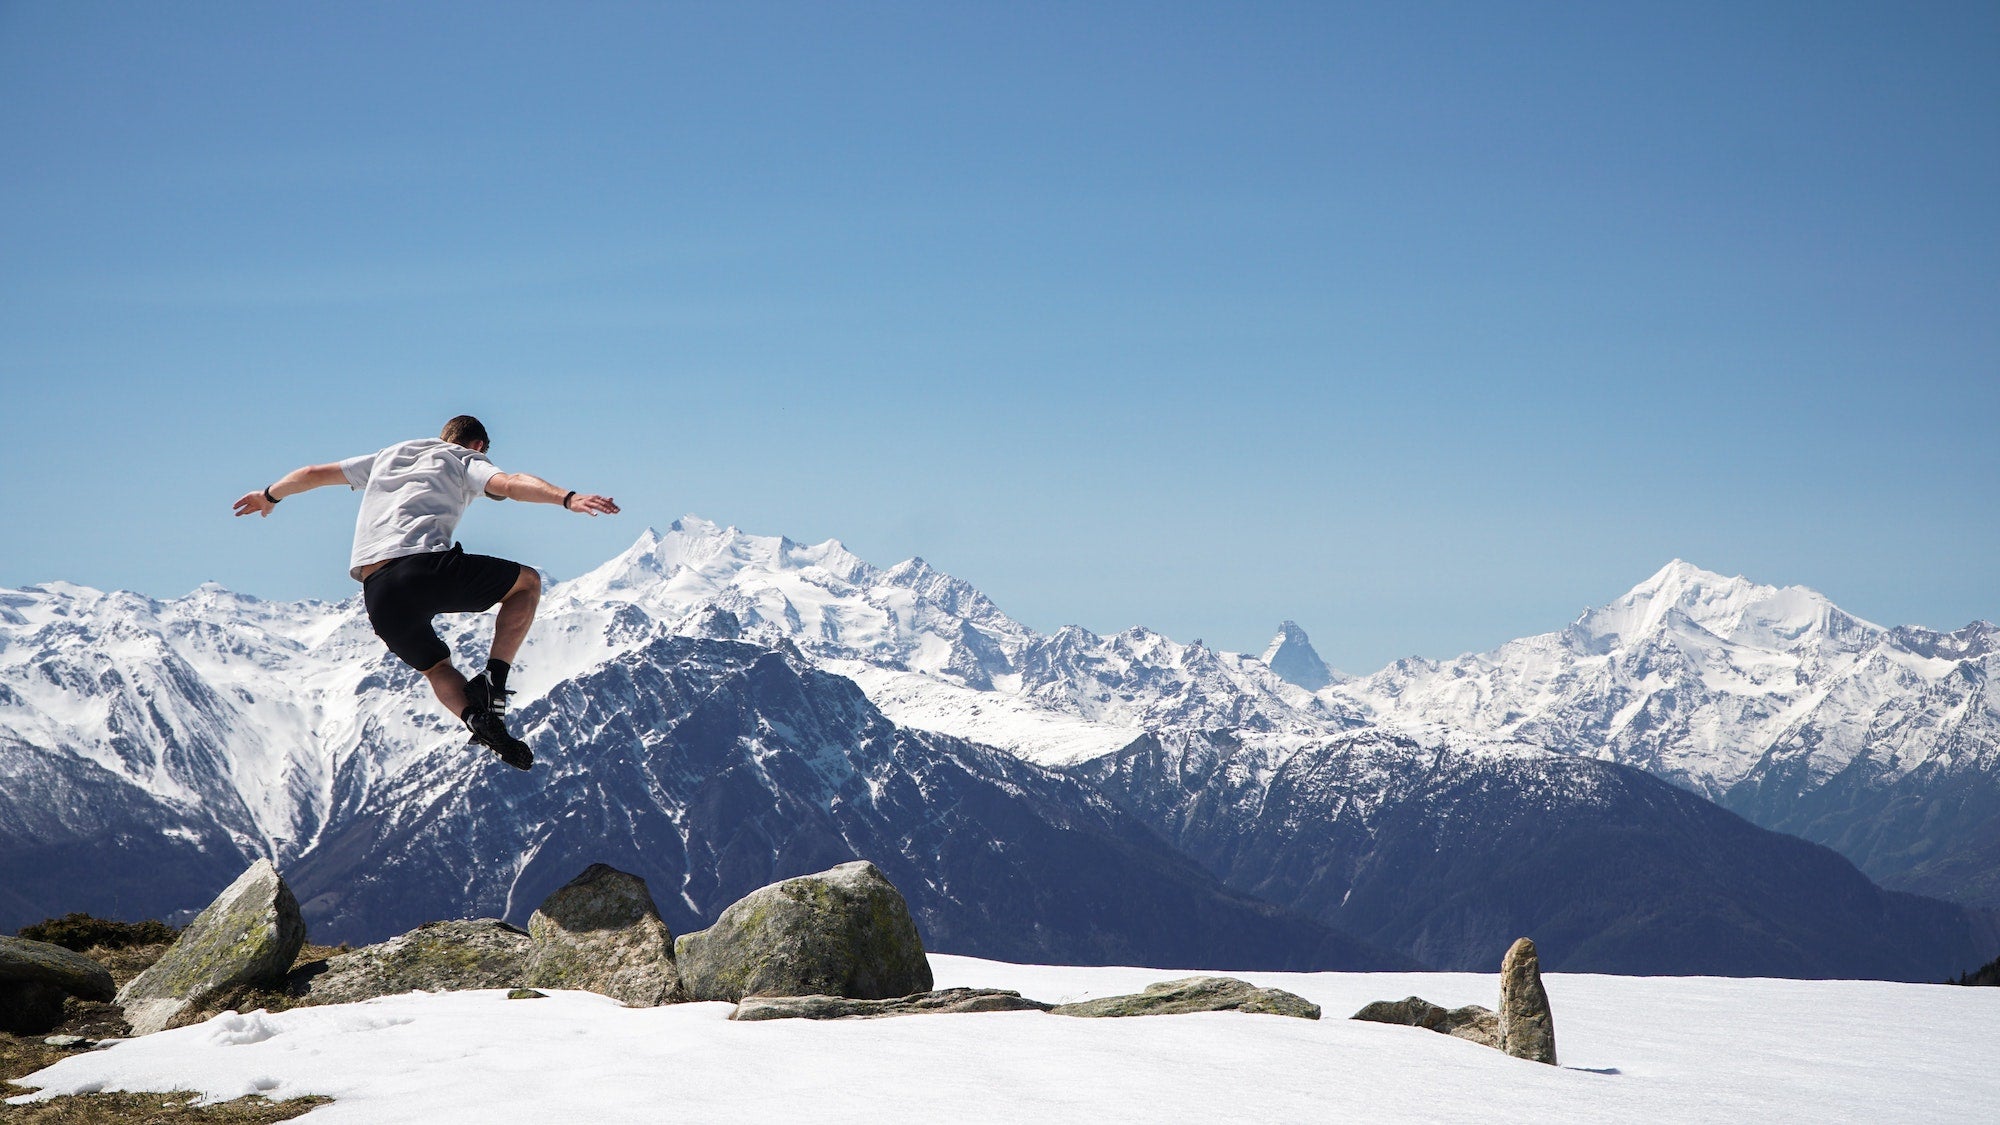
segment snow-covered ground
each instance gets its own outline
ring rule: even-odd
[[[785,1119],[820,1122],[1047,1121],[1433,1121],[1472,1115],[1496,1121],[1995,1121],[2000,1104],[2000,990],[1858,982],[1549,975],[1561,1068],[1540,1066],[1428,1031],[1354,1022],[1344,1018],[1370,1000],[1417,994],[1447,1006],[1496,1003],[1497,977],[1472,974],[1247,973],[1248,979],[1302,994],[1327,1009],[1321,1022],[1228,1013],[1122,1019],[1073,1019],[1030,1013],[925,1016],[877,1020],[729,1023],[726,1003],[629,1010],[592,993],[558,992],[543,1000],[509,1001],[501,991],[393,997],[354,1005],[233,1016],[73,1057],[31,1077],[44,1093],[192,1089],[211,1097],[328,1095],[337,1100],[305,1118],[317,1122],[537,1123]],[[933,955],[939,986],[1002,986],[1050,1002],[1127,992],[1182,973],[1152,969],[1025,966]]]

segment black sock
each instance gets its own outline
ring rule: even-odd
[[[460,715],[462,722],[469,723],[472,716],[475,712],[479,710],[476,705],[468,704],[463,710]]]
[[[511,666],[508,662],[493,658],[489,658],[486,665],[486,672],[489,682],[496,691],[504,691],[506,687],[506,682]]]

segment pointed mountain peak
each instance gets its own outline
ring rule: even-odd
[[[1742,576],[1726,577],[1677,558],[1614,602],[1586,611],[1571,628],[1574,634],[1592,650],[1631,642],[1675,628],[1675,622],[1691,623],[1720,638],[1775,650],[1791,650],[1816,637],[1858,637],[1882,632],[1880,628],[1843,612],[1822,594],[1803,586],[1776,587],[1757,584]]]
[[[1286,682],[1310,691],[1317,691],[1331,684],[1334,678],[1331,671],[1313,647],[1305,631],[1290,619],[1282,622],[1276,635],[1262,657],[1263,663]]]

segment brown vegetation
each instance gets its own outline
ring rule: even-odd
[[[158,1122],[180,1125],[258,1125],[292,1119],[331,1099],[315,1097],[276,1101],[256,1096],[205,1106],[193,1104],[196,1094],[182,1091],[166,1093],[131,1093],[66,1096],[24,1106],[0,1106],[0,1115],[11,1125],[147,1125]],[[50,1046],[43,1040],[55,1035],[72,1035],[94,1040],[127,1036],[131,1030],[116,1004],[85,1002],[73,998],[66,1002],[63,1022],[51,1032],[25,1037],[0,1032],[0,1099],[30,1092],[9,1083],[54,1064],[77,1050]],[[168,949],[168,943],[120,944],[129,934],[146,932],[131,924],[104,923],[123,930],[94,930],[99,920],[73,915],[41,925],[63,923],[60,934],[94,933],[110,934],[111,946],[96,945],[81,951],[107,968],[120,988],[154,962]],[[296,1001],[280,993],[247,993],[231,998],[271,1010],[294,1006]],[[295,968],[315,963],[346,948],[307,945],[295,960]]]

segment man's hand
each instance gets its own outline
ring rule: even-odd
[[[571,511],[583,513],[594,517],[600,514],[616,514],[620,512],[620,508],[611,497],[593,494],[579,494],[570,499],[568,507]]]
[[[260,489],[246,494],[234,503],[234,515],[240,517],[255,513],[267,518],[276,505],[265,497],[264,490]]]
[[[299,493],[323,486],[346,483],[346,478],[338,462],[305,466],[294,470],[265,488],[245,495],[234,503],[234,514],[239,517],[254,513],[267,517],[276,506],[277,501]]]

